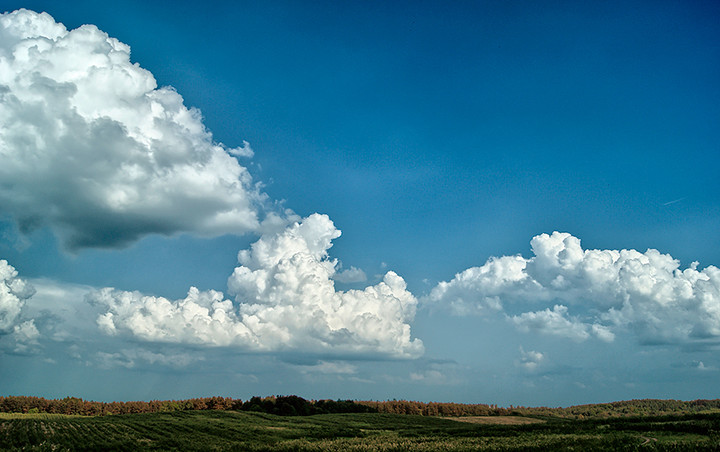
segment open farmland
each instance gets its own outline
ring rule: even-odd
[[[449,419],[461,422],[465,422],[478,424],[505,425],[522,425],[546,422],[542,419],[519,416],[459,416],[457,417],[447,417],[444,419]]]
[[[717,450],[720,446],[720,415],[715,413],[654,417],[583,420],[548,418],[543,422],[528,424],[482,424],[435,417],[373,413],[327,414],[299,417],[278,416],[264,413],[228,411],[180,411],[168,413],[150,413],[88,417],[50,416],[42,414],[16,415],[0,418],[0,450],[17,451],[128,450],[223,450],[276,451],[305,450],[311,451],[502,450]]]

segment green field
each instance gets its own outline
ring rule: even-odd
[[[660,417],[589,420],[546,419],[541,423],[498,425],[468,422],[425,416],[368,413],[360,414],[326,414],[301,417],[284,417],[261,413],[229,411],[181,411],[169,413],[155,413],[85,417],[38,414],[0,416],[0,451],[128,450],[213,450],[284,451],[307,450],[319,451],[490,450],[720,450],[720,413]]]

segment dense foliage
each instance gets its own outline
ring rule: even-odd
[[[305,416],[316,414],[337,413],[362,413],[375,412],[378,411],[368,406],[362,405],[349,400],[328,400],[308,401],[300,397],[294,396],[281,396],[261,398],[259,397],[253,397],[239,407],[240,410],[247,411],[253,411],[286,416],[300,415]]]
[[[542,415],[576,419],[645,416],[658,416],[665,415],[699,413],[720,410],[720,399],[708,400],[702,399],[691,401],[648,399],[633,400],[599,404],[591,404],[575,406],[564,408],[548,408],[544,407],[524,408],[515,408],[513,411],[519,414],[530,415]]]
[[[370,407],[380,413],[401,414],[409,414],[429,416],[480,416],[509,415],[513,413],[513,408],[503,408],[496,405],[476,404],[445,403],[433,402],[427,403],[423,402],[400,400],[395,400],[391,401],[361,401],[356,403]]]
[[[309,401],[297,396],[253,397],[244,403],[241,399],[222,397],[195,398],[184,400],[113,402],[108,403],[104,402],[87,401],[80,398],[70,397],[62,399],[47,399],[39,397],[16,396],[0,397],[0,413],[39,413],[92,416],[114,414],[126,414],[210,410],[230,410],[253,411],[286,416],[321,414],[326,413],[363,413],[377,411],[370,406],[358,404],[350,400],[325,400]]]
[[[40,413],[93,416],[99,415],[149,413],[183,411],[222,410],[251,411],[286,416],[304,416],[331,413],[368,413],[407,414],[429,416],[498,416],[517,415],[583,419],[701,413],[720,410],[720,399],[687,401],[647,399],[584,405],[562,408],[534,407],[500,407],[496,405],[425,402],[399,400],[383,401],[321,400],[307,400],[297,395],[284,396],[254,397],[246,401],[225,397],[211,397],[182,400],[114,402],[103,402],[87,401],[80,398],[48,399],[38,397],[16,396],[0,397],[0,413]]]
[[[598,404],[581,405],[564,408],[534,407],[498,407],[497,405],[421,402],[400,400],[375,402],[371,401],[356,402],[371,407],[382,413],[405,414],[413,414],[429,416],[486,416],[509,415],[544,416],[579,419],[639,416],[651,416],[690,413],[698,413],[716,410],[720,410],[720,399],[687,401],[673,400],[644,399]]]
[[[238,409],[243,401],[220,397],[197,398],[182,400],[159,401],[155,400],[147,402],[143,401],[117,402],[101,402],[89,401],[74,397],[67,397],[63,399],[47,399],[40,397],[14,396],[0,397],[0,412],[11,413],[44,413],[74,415],[94,415],[145,413],[190,410],[217,410]]]

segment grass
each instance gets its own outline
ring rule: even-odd
[[[462,422],[446,418],[383,414],[328,414],[303,417],[282,417],[261,413],[226,411],[186,411],[182,412],[85,417],[54,415],[17,415],[0,417],[0,450],[11,451],[180,450],[201,451],[384,451],[485,450],[489,451],[530,450],[720,450],[720,414],[715,414],[622,419],[574,420],[547,418],[543,422],[528,424],[493,424]]]
[[[457,417],[443,417],[443,419],[448,419],[463,422],[481,424],[504,425],[521,425],[547,422],[542,419],[519,416],[459,416]]]
[[[6,413],[0,412],[0,420],[9,419],[48,419],[46,420],[54,419],[75,418],[84,417],[86,416],[74,415],[59,414],[49,413]]]

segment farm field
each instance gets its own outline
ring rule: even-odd
[[[299,417],[278,416],[264,413],[229,411],[179,411],[168,413],[149,413],[90,417],[37,414],[13,414],[0,417],[0,451],[174,450],[203,451],[209,450],[286,451],[351,451],[522,450],[720,450],[720,414],[714,413],[649,417],[577,420],[547,417],[535,423],[512,423],[512,416],[498,417],[498,424],[485,423],[492,419],[483,418],[481,422],[459,422],[454,419],[426,416],[372,413],[326,414]],[[526,418],[517,418],[521,422],[527,422]]]

